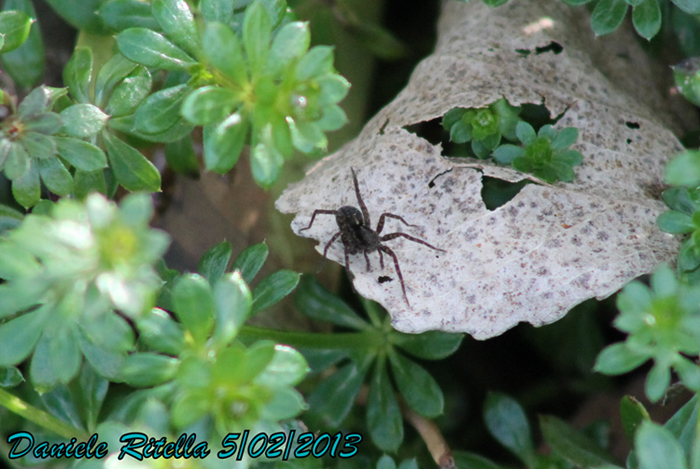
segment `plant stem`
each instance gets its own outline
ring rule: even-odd
[[[89,435],[85,434],[82,430],[74,427],[47,413],[31,405],[14,395],[0,388],[0,405],[28,420],[62,437],[69,439],[74,437],[79,440],[86,440]]]
[[[302,348],[345,349],[353,349],[378,348],[388,340],[383,333],[376,329],[369,329],[363,332],[351,333],[332,333],[326,334],[290,331],[283,331],[252,326],[242,326],[239,337],[259,339],[268,339],[291,346]]]

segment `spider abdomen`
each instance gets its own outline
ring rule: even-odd
[[[379,235],[373,230],[366,225],[361,212],[357,208],[350,206],[344,206],[339,209],[336,214],[336,221],[340,229],[341,239],[349,254],[356,254],[362,252],[374,252],[379,244]]]

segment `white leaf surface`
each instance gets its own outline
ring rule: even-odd
[[[312,228],[302,233],[315,209],[334,210],[346,205],[357,206],[350,168],[356,171],[362,196],[370,212],[373,229],[382,213],[388,212],[403,216],[414,228],[389,219],[381,235],[402,230],[448,252],[442,253],[402,238],[384,242],[398,257],[410,305],[405,300],[391,259],[385,255],[385,267],[381,270],[377,253],[368,254],[373,265],[367,273],[363,255],[349,256],[356,290],[361,294],[382,304],[391,314],[395,329],[415,333],[433,329],[467,332],[479,340],[495,336],[523,321],[542,326],[561,318],[570,308],[589,298],[605,298],[639,275],[652,271],[660,263],[672,261],[678,250],[678,239],[659,231],[654,220],[666,208],[659,198],[665,161],[683,148],[668,127],[679,129],[683,121],[670,112],[667,98],[654,87],[658,72],[623,30],[607,41],[593,39],[585,9],[572,9],[557,2],[513,2],[493,10],[477,2],[447,2],[439,27],[440,35],[436,52],[418,65],[406,89],[373,119],[356,139],[312,168],[303,181],[289,187],[275,204],[281,212],[298,214],[291,226],[296,233],[320,240],[319,253],[339,229],[333,216],[318,215]],[[495,162],[443,157],[442,149],[405,130],[409,125],[433,119],[456,107],[483,107],[505,96],[511,104],[544,103],[553,117],[563,114],[556,127],[577,126],[580,140],[572,148],[581,151],[585,158],[572,183],[548,184]],[[481,197],[483,175],[512,182],[533,179],[508,203],[494,210],[487,209]],[[329,249],[328,258],[343,264],[343,244],[338,240]],[[564,48],[558,54],[552,43]]]

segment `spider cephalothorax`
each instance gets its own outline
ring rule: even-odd
[[[370,264],[368,254],[376,250],[379,254],[381,268],[384,269],[383,252],[392,257],[406,303],[410,306],[407,296],[404,282],[396,254],[381,242],[401,237],[426,246],[437,251],[447,252],[433,246],[426,242],[402,232],[397,232],[380,236],[386,217],[396,219],[408,226],[415,226],[408,223],[400,216],[390,213],[383,213],[380,217],[376,230],[372,229],[368,210],[361,197],[358,182],[354,170],[351,168],[355,191],[361,211],[352,206],[344,206],[337,210],[328,210],[318,209],[313,212],[309,225],[299,231],[310,229],[315,219],[316,215],[321,214],[335,215],[338,226],[340,230],[333,235],[325,247],[323,255],[325,260],[330,245],[340,236],[344,248],[345,268],[351,273],[349,265],[349,255],[362,253],[366,260],[367,269],[369,272]]]

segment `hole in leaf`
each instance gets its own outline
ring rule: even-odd
[[[449,133],[442,127],[442,116],[431,120],[422,122],[403,127],[409,132],[427,141],[433,145],[442,144],[444,148],[451,143],[449,139]]]
[[[531,51],[528,49],[515,49],[515,51],[519,54],[523,56],[526,56],[530,55]]]
[[[632,140],[631,139],[627,139],[626,142],[627,144],[631,144],[632,142]]]
[[[378,281],[380,284],[392,281],[393,280],[391,277],[385,276],[380,276],[379,278],[378,276]]]
[[[520,191],[524,186],[533,182],[529,180],[522,180],[516,183],[513,183],[499,179],[484,176],[482,179],[482,187],[481,196],[487,209],[492,211],[512,200]]]
[[[638,129],[640,128],[640,124],[636,122],[633,122],[629,121],[625,123],[626,126],[631,129]]]
[[[535,51],[536,55],[537,55],[548,52],[552,52],[556,55],[560,54],[563,50],[563,46],[562,46],[558,43],[554,41],[552,41],[549,45],[541,47],[536,47]]]

